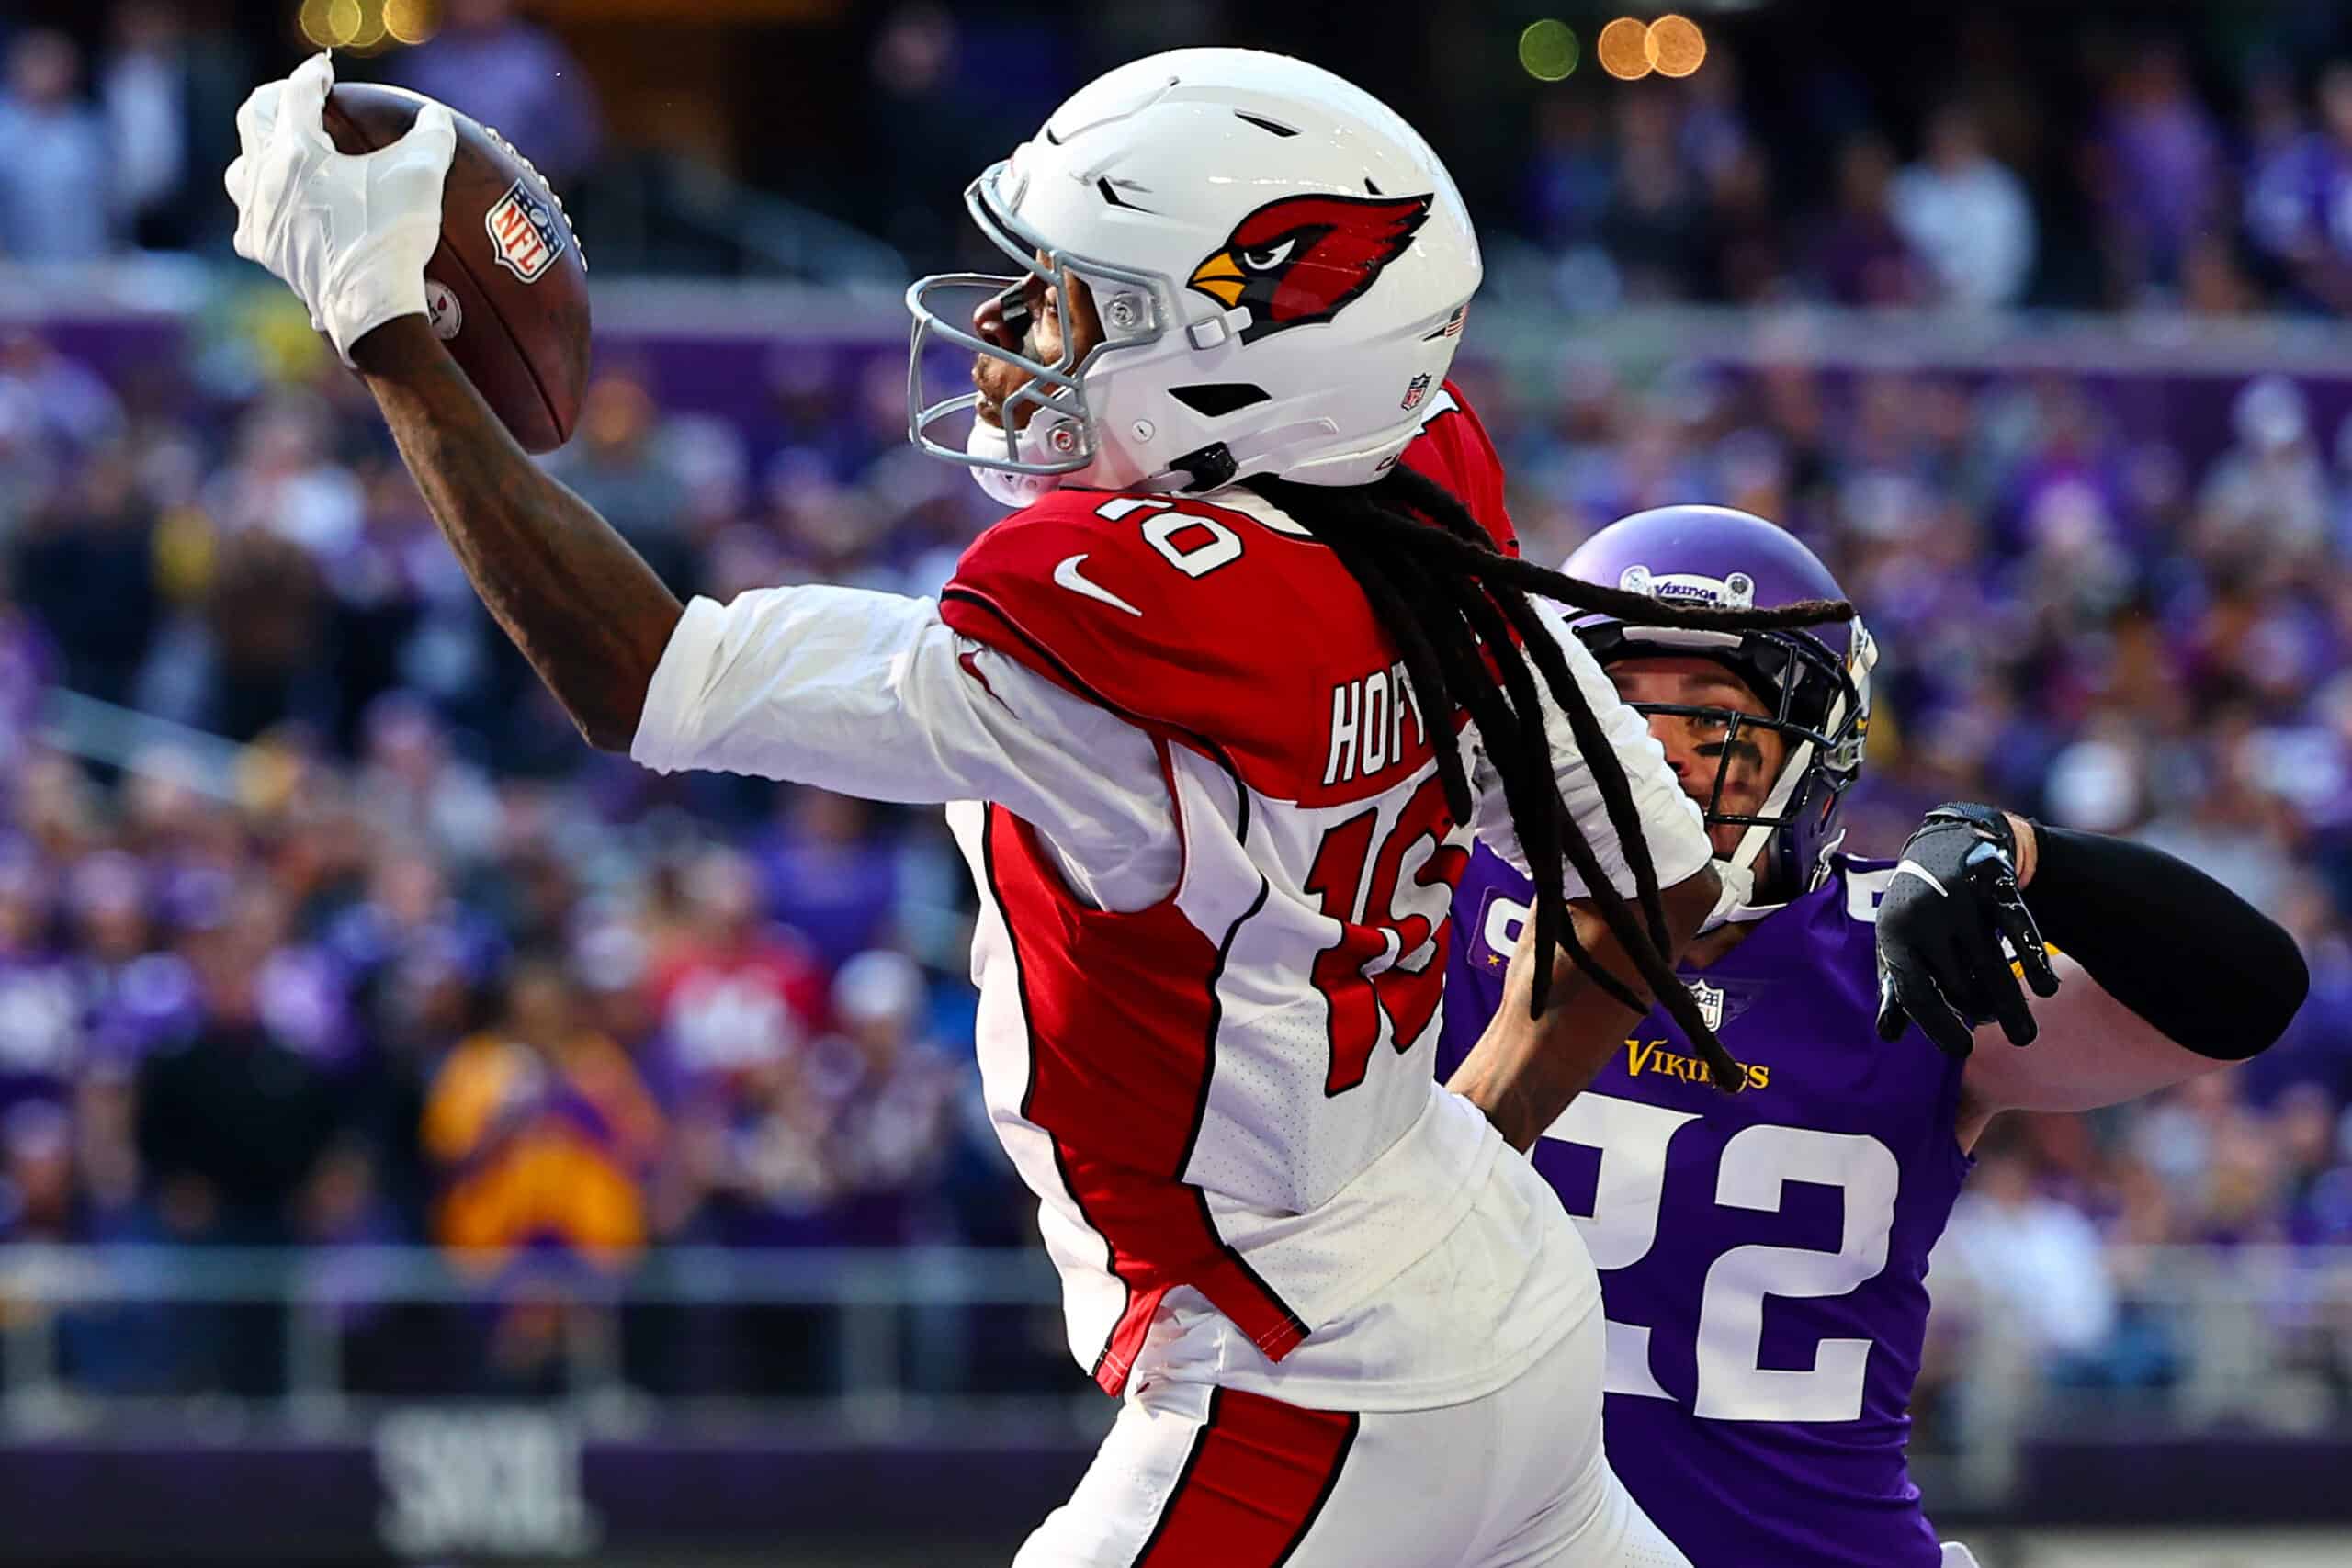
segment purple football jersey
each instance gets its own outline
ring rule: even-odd
[[[1892,864],[1839,858],[1826,886],[1758,922],[1741,943],[1704,971],[1682,972],[1747,1081],[1736,1098],[1717,1091],[1677,1026],[1655,1010],[1535,1147],[1534,1162],[1577,1220],[1600,1274],[1607,1322],[1605,1440],[1611,1462],[1635,1498],[1699,1568],[1737,1563],[1936,1568],[1940,1553],[1905,1461],[1910,1404],[1928,1312],[1926,1267],[1970,1165],[1953,1138],[1961,1070],[1914,1032],[1891,1046],[1876,1039],[1873,919]],[[1450,1075],[1491,1015],[1531,898],[1529,884],[1481,847],[1460,882],[1439,1070]]]

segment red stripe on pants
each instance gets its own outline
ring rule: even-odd
[[[1330,1494],[1356,1434],[1361,1417],[1352,1414],[1304,1409],[1249,1393],[1221,1389],[1212,1394],[1209,1414],[1156,1528],[1135,1562],[1134,1568],[1280,1568],[1295,1550]]]

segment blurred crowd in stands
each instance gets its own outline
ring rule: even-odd
[[[1834,0],[1782,0],[1770,17],[1711,19],[1706,63],[1686,81],[1615,82],[1590,68],[1558,85],[1532,84],[1510,64],[1509,28],[1406,8],[1370,26],[1439,28],[1446,46],[1417,54],[1329,35],[1292,39],[1280,19],[1207,0],[1166,10],[1117,5],[964,14],[925,0],[865,9],[760,43],[786,73],[775,85],[819,100],[841,156],[811,158],[793,137],[692,135],[639,114],[636,147],[617,130],[560,32],[510,0],[447,0],[424,42],[344,54],[342,72],[416,88],[516,134],[577,210],[639,151],[667,140],[733,175],[881,236],[921,269],[970,249],[954,194],[1094,67],[1153,48],[1212,39],[1315,50],[1423,113],[1500,262],[1517,251],[1566,308],[1600,311],[1626,300],[1819,300],[1853,305],[2155,307],[2221,315],[2267,308],[2334,312],[2352,304],[2352,21],[2322,4],[2186,6],[2161,19],[2084,6],[2055,31],[1996,7],[1954,7],[1865,25]],[[220,8],[170,0],[119,0],[62,14],[62,29],[0,21],[1,257],[73,263],[133,248],[225,254],[232,219],[218,177],[235,150],[232,114],[249,86],[298,56],[290,5],[274,27],[229,25]]]
[[[36,329],[0,329],[0,1243],[130,1240],[257,1245],[429,1240],[491,1269],[549,1253],[611,1268],[654,1244],[1020,1244],[1031,1223],[978,1110],[965,957],[971,895],[935,816],[739,780],[657,778],[583,748],[474,601],[358,389],[300,328],[228,389],[174,364],[104,378]],[[1506,459],[1530,555],[1555,560],[1611,517],[1663,501],[1716,500],[1784,521],[1828,558],[1886,649],[1853,848],[1884,853],[1934,801],[1968,796],[2165,845],[2205,867],[2292,928],[2313,966],[2313,994],[2289,1040],[2255,1064],[2127,1110],[1996,1124],[1946,1250],[1975,1308],[2028,1324],[2047,1367],[2084,1383],[2154,1384],[2177,1375],[2180,1348],[2133,1312],[2112,1243],[2352,1245],[2352,422],[2330,423],[2344,391],[2251,378],[2206,448],[2127,437],[2102,385],[2077,377],[1823,376],[1798,354],[1750,371],[1683,367],[1639,383],[1573,350],[1541,389],[1482,371],[1474,321],[1464,372]],[[1565,303],[1683,299],[1999,307],[2073,287],[2039,236],[2056,200],[2089,223],[2095,299],[2217,311],[2352,302],[2352,65],[2249,76],[2234,118],[2192,90],[2178,50],[2159,40],[2118,56],[2063,191],[2019,178],[2016,121],[1991,95],[1936,107],[1905,156],[1874,130],[1841,141],[1824,204],[1789,205],[1727,51],[1688,84],[1539,99],[1520,219]],[[666,412],[656,370],[612,355],[554,471],[609,515],[682,594],[820,579],[927,594],[991,510],[963,477],[906,450],[901,361],[781,350],[737,418]],[[216,248],[226,222],[214,177],[251,65],[230,38],[187,36],[172,5],[124,0],[95,61],[55,34],[14,35],[0,106],[0,254],[70,262],[123,246]],[[552,85],[559,45],[493,0],[465,0],[436,39],[386,66],[492,118],[557,128],[530,150],[555,175],[595,158],[596,106]],[[72,715],[57,745],[52,685],[149,716],[141,726]],[[2352,1391],[2351,1322],[2320,1357],[2327,1387]]]
[[[250,397],[218,401],[169,377],[109,383],[33,332],[0,347],[0,1241],[138,1239],[254,1244],[430,1239],[492,1267],[548,1250],[611,1264],[652,1243],[1018,1243],[1029,1221],[977,1111],[964,954],[971,899],[936,816],[717,776],[661,779],[582,747],[475,603],[353,381],[318,352]],[[2162,1359],[2116,1333],[2107,1241],[2352,1244],[2352,455],[2290,379],[2256,378],[2236,392],[2228,442],[2205,458],[2121,438],[2110,407],[2075,378],[1829,378],[1792,361],[1753,373],[1687,368],[1639,386],[1576,358],[1555,393],[1525,399],[1476,361],[1464,370],[1505,456],[1530,553],[1558,559],[1599,523],[1663,500],[1708,497],[1785,520],[1829,558],[1885,648],[1869,773],[1853,807],[1854,848],[1885,853],[1936,799],[1973,796],[2176,848],[2292,926],[2313,964],[2315,989],[2290,1040],[2254,1064],[2140,1107],[2004,1123],[1952,1233],[1955,1255],[2006,1261],[1979,1283],[2014,1286],[2082,1376],[2159,1376]],[[961,474],[904,449],[895,356],[780,353],[741,421],[669,413],[624,353],[595,382],[578,439],[548,466],[611,515],[684,593],[821,578],[926,594],[992,509]],[[151,716],[125,739],[42,706],[51,683]],[[95,762],[43,743],[52,725]]]

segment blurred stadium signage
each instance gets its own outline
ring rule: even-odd
[[[598,1521],[582,1495],[581,1443],[577,1428],[558,1414],[533,1408],[486,1410],[422,1407],[391,1413],[378,1423],[373,1434],[373,1459],[383,1495],[378,1530],[384,1546],[401,1556],[425,1556],[452,1551],[565,1557],[584,1555],[598,1543]]]
[[[861,1442],[834,1423],[761,1424],[721,1433],[707,1427],[620,1439],[585,1438],[560,1409],[397,1409],[356,1439],[292,1440],[252,1431],[235,1442],[200,1437],[150,1442],[124,1437],[0,1444],[0,1563],[323,1564],[527,1560],[675,1561],[668,1553],[747,1553],[772,1564],[794,1550],[839,1540],[842,1520],[888,1521],[892,1546],[937,1540],[941,1553],[1010,1547],[1066,1495],[1091,1453],[1091,1434],[1001,1423],[965,1442]],[[2141,1443],[2030,1444],[2020,1458],[2024,1493],[2000,1513],[2004,1526],[2192,1524],[2241,1514],[2278,1525],[2348,1522],[2352,1446],[2342,1440],[2253,1438]],[[1985,1516],[1945,1506],[1939,1519],[1962,1534]],[[921,1506],[910,1508],[909,1478],[920,1478]]]

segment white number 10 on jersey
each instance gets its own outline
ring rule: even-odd
[[[1843,1230],[1837,1252],[1758,1244],[1728,1248],[1708,1266],[1699,1307],[1693,1414],[1715,1419],[1792,1422],[1849,1421],[1861,1416],[1870,1339],[1823,1338],[1809,1371],[1759,1366],[1765,1296],[1833,1298],[1856,1289],[1885,1269],[1900,1171],[1894,1154],[1875,1137],[1760,1123],[1740,1130],[1724,1144],[1716,1179],[1715,1202],[1724,1207],[1778,1213],[1787,1181],[1836,1186],[1843,1195]],[[1589,1091],[1577,1099],[1544,1136],[1593,1147],[1600,1156],[1592,1214],[1574,1215],[1598,1270],[1630,1267],[1648,1255],[1657,1238],[1669,1141],[1698,1115]],[[1651,1372],[1648,1351],[1654,1325],[1608,1320],[1605,1393],[1671,1399]]]

